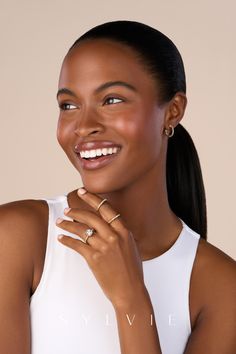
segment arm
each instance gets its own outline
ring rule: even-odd
[[[32,203],[22,201],[7,204],[0,206],[0,305],[0,353],[15,354],[30,354],[30,326],[29,301],[33,276],[34,265],[33,260],[36,246],[35,237],[39,224],[38,218],[36,217]]]
[[[83,200],[98,211],[97,207],[102,203],[102,207],[99,210],[100,216],[90,211],[76,208],[71,208],[64,211],[67,216],[74,220],[73,222],[61,219],[57,220],[57,225],[64,230],[66,230],[85,239],[86,224],[96,230],[96,235],[93,237],[89,237],[89,243],[67,236],[60,237],[59,241],[63,244],[73,249],[79,253],[84,257],[95,276],[104,293],[111,302],[116,312],[117,320],[119,329],[120,343],[122,354],[159,354],[161,353],[152,305],[149,296],[148,292],[143,281],[143,273],[141,260],[132,234],[127,228],[116,212],[112,209],[108,203],[104,204],[102,198],[89,192],[83,194]],[[132,319],[135,314],[135,320]]]
[[[137,294],[136,294],[133,302],[129,305],[115,308],[119,335],[120,340],[121,354],[141,354],[145,353],[152,354],[161,354],[161,350],[156,326],[154,313],[152,305],[147,290],[145,294],[141,294],[138,299]]]
[[[85,239],[84,233],[87,229],[83,225],[88,225],[96,230],[96,237],[89,237],[89,243],[71,237],[62,235],[59,239],[61,243],[79,253],[85,258],[89,265],[104,293],[113,305],[116,313],[120,342],[122,354],[157,354],[161,353],[160,345],[152,307],[148,292],[143,281],[142,265],[134,239],[119,215],[111,207],[108,203],[104,203],[99,210],[100,216],[90,211],[76,208],[65,209],[65,214],[75,221],[71,222],[67,220],[60,219],[56,222],[62,230],[66,230]],[[229,256],[224,262],[217,252],[213,251],[214,256],[205,253],[202,264],[197,272],[201,279],[197,287],[202,295],[200,303],[203,309],[202,314],[190,337],[185,350],[185,354],[236,354],[235,324],[236,320],[236,268],[235,263]],[[82,195],[83,200],[96,209],[103,201],[101,197],[86,191]],[[153,314],[153,327],[145,324],[150,315]],[[110,220],[116,217],[110,226]],[[223,342],[221,332],[225,337]]]

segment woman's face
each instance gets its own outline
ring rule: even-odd
[[[66,56],[62,66],[59,82],[58,100],[60,108],[60,114],[58,123],[57,136],[59,142],[69,159],[80,174],[85,188],[95,193],[106,193],[115,191],[129,186],[158,166],[163,154],[163,147],[166,143],[166,138],[163,133],[164,125],[165,106],[158,106],[158,95],[155,81],[138,60],[133,50],[126,46],[109,40],[99,40],[83,42]],[[88,156],[90,150],[95,150],[97,154],[115,152],[114,154],[101,157],[86,159],[79,154]]]

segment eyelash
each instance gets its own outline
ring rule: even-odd
[[[59,107],[62,111],[73,110],[77,108],[67,109],[64,107],[68,106],[72,106],[77,107],[73,104],[67,103],[63,103],[59,105]],[[115,103],[113,104],[117,104],[123,102],[124,102],[124,100],[120,98],[112,96],[108,97],[107,97],[104,102],[104,105],[108,105],[105,103],[109,100],[118,100],[121,102]]]
[[[60,110],[65,111],[70,110],[72,109],[67,109],[64,107],[69,106],[73,106],[77,107],[75,105],[68,103],[63,103],[59,105]],[[74,107],[72,110],[75,109]]]
[[[117,100],[122,101],[117,103],[120,103],[124,101],[124,100],[118,97],[110,96],[111,97],[107,97],[105,100],[106,103],[108,100]],[[105,102],[104,104],[106,104]],[[116,102],[115,104],[117,104]]]

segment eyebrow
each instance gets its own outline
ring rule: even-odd
[[[96,87],[95,92],[96,94],[110,87],[115,86],[120,86],[125,87],[135,92],[137,92],[137,89],[132,85],[126,82],[122,81],[110,81],[100,85],[97,89]],[[73,97],[77,97],[77,96],[74,92],[69,89],[65,88],[62,88],[58,90],[57,95],[57,99],[59,95],[65,94],[73,96]]]

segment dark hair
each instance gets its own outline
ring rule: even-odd
[[[133,49],[136,53],[138,58],[143,64],[145,69],[157,80],[159,90],[159,98],[161,102],[167,102],[172,99],[177,92],[182,92],[186,93],[186,83],[184,65],[180,54],[177,48],[169,38],[159,31],[145,24],[134,21],[127,21],[126,20],[109,22],[96,26],[85,33],[75,41],[69,51],[85,40],[104,39],[109,39],[123,44]],[[182,125],[178,124],[175,130],[174,136],[168,139],[167,157],[166,166],[166,177],[168,197],[170,207],[174,213],[178,216],[191,228],[198,233],[202,238],[207,239],[207,230],[206,199],[200,163],[196,149],[190,135]]]

